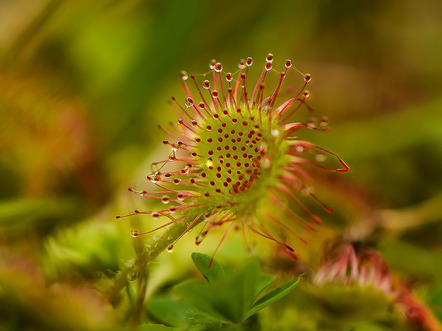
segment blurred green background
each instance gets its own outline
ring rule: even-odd
[[[184,69],[193,74],[205,74],[212,57],[222,62],[226,71],[236,71],[238,61],[249,56],[254,57],[254,75],[258,75],[268,52],[275,54],[274,69],[282,68],[286,58],[290,58],[297,69],[312,74],[310,103],[319,117],[328,116],[333,131],[327,133],[307,132],[301,137],[337,153],[350,165],[351,171],[344,176],[318,175],[316,193],[335,210],[312,246],[311,266],[318,263],[324,239],[361,241],[379,248],[400,279],[414,286],[422,301],[442,319],[442,99],[442,2],[436,0],[368,1],[199,1],[86,1],[2,0],[0,7],[0,325],[13,328],[79,329],[112,327],[128,319],[127,312],[112,308],[101,295],[117,272],[135,255],[129,229],[151,220],[140,218],[116,222],[114,217],[148,205],[127,192],[127,187],[150,188],[145,178],[150,171],[150,163],[166,156],[169,150],[160,143],[165,137],[156,126],[176,119],[166,101],[172,96],[182,97],[180,71]],[[189,254],[197,248],[185,237],[176,252],[161,258],[149,282],[150,291],[168,282],[175,282],[194,273]],[[242,243],[235,239],[218,253],[220,259],[244,259],[246,254],[231,256]],[[287,85],[302,86],[302,76],[292,73]],[[216,240],[199,248],[212,253]],[[305,110],[299,116],[310,117]]]

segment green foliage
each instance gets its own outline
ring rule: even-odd
[[[440,319],[438,320],[442,320],[442,285],[440,285],[432,291],[430,295],[428,303],[429,305],[435,313],[435,315]]]
[[[116,272],[119,268],[120,259],[124,257],[128,258],[131,254],[125,252],[124,246],[128,244],[129,238],[121,237],[116,223],[105,223],[97,224],[93,221],[88,222],[82,222],[71,227],[57,232],[43,243],[45,254],[43,258],[42,263],[49,278],[54,279],[66,277],[73,274],[74,270],[87,276],[91,276],[98,272]]]
[[[144,324],[133,330],[138,331],[170,331],[177,330],[177,328],[165,326],[166,325],[154,324]]]
[[[383,246],[384,255],[387,261],[396,269],[407,273],[408,274],[416,276],[438,279],[442,279],[442,264],[439,262],[442,261],[442,251],[437,251],[429,252],[412,244],[397,240],[395,241],[390,241]],[[412,265],[409,261],[413,261]]]
[[[341,323],[338,321],[344,321],[348,324],[370,321],[395,320],[397,316],[393,309],[393,300],[389,298],[382,292],[371,287],[363,287],[355,285],[332,284],[328,284],[320,287],[314,286],[308,286],[304,289],[310,298],[307,301],[314,303],[324,320],[328,320],[332,324]]]
[[[171,254],[162,255],[144,271],[147,288],[144,292],[136,265],[143,265],[148,237],[131,239],[130,228],[148,231],[160,225],[146,214],[116,222],[114,216],[150,207],[126,192],[128,185],[151,191],[146,179],[150,163],[168,155],[169,149],[160,143],[165,137],[156,127],[177,119],[167,101],[173,94],[181,104],[179,71],[183,69],[199,78],[208,78],[208,63],[213,57],[222,62],[226,71],[237,72],[237,60],[251,55],[256,60],[250,72],[250,82],[259,76],[258,63],[271,51],[276,63],[290,57],[296,70],[312,73],[309,103],[316,113],[299,110],[293,120],[300,121],[329,116],[332,131],[324,135],[314,130],[301,131],[299,137],[336,152],[352,167],[342,181],[330,173],[314,180],[316,196],[335,209],[313,233],[307,233],[269,201],[266,205],[296,232],[310,241],[310,245],[293,245],[300,258],[295,264],[269,244],[254,250],[271,274],[315,274],[321,262],[325,241],[355,240],[378,250],[389,264],[397,281],[412,286],[416,298],[438,321],[442,321],[442,222],[440,209],[442,198],[442,100],[440,90],[442,83],[442,2],[437,0],[419,1],[336,1],[250,2],[240,8],[237,1],[94,1],[23,0],[1,2],[0,11],[0,330],[103,330],[116,331],[195,330],[242,327],[295,331],[392,331],[395,326],[371,306],[385,309],[390,302],[373,288],[350,288],[340,285],[306,289],[309,277],[290,296],[282,297],[296,285],[296,280],[269,291],[273,278],[259,273],[256,266],[235,253],[244,246],[230,234],[219,254],[232,265],[245,265],[239,271],[214,263],[210,269],[208,256],[196,254],[192,258],[208,282],[191,281],[180,284],[174,293],[151,298],[151,294],[180,283],[191,273],[187,258],[194,249],[193,239],[185,235]],[[282,83],[281,94],[290,95],[299,83],[296,73]],[[276,67],[266,75],[269,84],[279,79]],[[199,248],[212,252],[215,247],[208,237]],[[320,205],[312,205],[316,214],[324,215]],[[141,305],[141,314],[136,321],[133,314]],[[409,330],[404,322],[398,330]]]
[[[53,228],[56,224],[60,225],[65,223],[69,220],[81,216],[78,212],[79,203],[71,198],[53,198],[51,199],[25,198],[6,201],[0,201],[0,232],[6,233],[10,236],[19,237],[27,233],[30,229],[37,230],[44,232]]]
[[[259,295],[274,281],[273,277],[260,273],[257,262],[253,260],[249,262],[237,273],[215,261],[210,268],[209,264],[211,259],[208,255],[193,252],[192,257],[195,264],[209,283],[204,283],[194,280],[186,281],[174,287],[174,291],[182,300],[171,296],[154,298],[150,301],[148,309],[151,314],[164,323],[178,327],[187,327],[201,325],[210,329],[224,324],[241,325],[261,310],[290,293],[298,285],[299,279],[290,281],[283,285],[272,290],[264,296]]]

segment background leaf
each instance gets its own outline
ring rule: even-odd
[[[260,274],[259,281],[259,282],[256,289],[255,297],[256,297],[263,291],[274,281],[274,277],[269,275],[264,274]]]
[[[217,281],[223,278],[228,274],[232,274],[232,271],[218,263],[216,260],[214,260],[211,267],[208,266],[212,258],[205,254],[194,252],[192,255],[192,259],[194,263],[207,280],[212,284]]]
[[[240,272],[223,278],[210,285],[190,281],[176,286],[175,291],[184,299],[200,310],[220,319],[236,323],[243,321],[247,310],[254,299],[258,282],[259,272],[256,262],[250,262]]]
[[[299,282],[299,278],[291,281],[273,290],[261,298],[252,305],[247,314],[248,318],[249,317],[256,313],[260,310],[268,306],[287,295],[297,286]]]

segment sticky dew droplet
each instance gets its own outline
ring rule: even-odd
[[[166,250],[167,250],[168,253],[171,253],[173,250],[174,246],[173,245],[169,245]]]
[[[265,66],[265,70],[268,71],[270,71],[272,68],[272,63],[271,62],[267,62]]]
[[[188,74],[187,72],[183,70],[182,72],[181,70],[181,77],[183,81],[186,81],[188,78]]]
[[[185,106],[188,108],[192,107],[194,103],[193,99],[191,97],[187,97],[185,101]]]
[[[139,232],[136,230],[131,230],[131,236],[135,238],[139,236]]]
[[[305,149],[304,146],[300,145],[297,145],[295,148],[296,152],[300,153],[304,152]]]
[[[329,123],[328,118],[324,117],[319,121],[319,126],[323,127],[327,127]]]
[[[264,168],[269,169],[271,167],[272,163],[270,158],[266,157],[264,160],[263,165]]]
[[[324,162],[326,160],[326,156],[322,153],[319,153],[315,155],[315,160],[318,162]]]
[[[223,68],[221,63],[219,62],[215,64],[214,68],[216,72],[221,72]]]
[[[151,183],[155,184],[157,183],[159,178],[158,177],[158,172],[153,173],[155,174],[149,175],[148,174],[147,178]]]
[[[201,244],[202,240],[203,242],[204,237],[203,233],[200,233],[195,239],[195,244],[197,245]]]
[[[313,186],[307,186],[301,189],[301,194],[302,194],[306,196],[310,195],[314,193],[314,189]]]
[[[315,129],[317,126],[317,122],[315,120],[311,120],[307,122],[306,125],[309,129]]]
[[[173,152],[177,152],[179,148],[183,145],[183,142],[182,141],[179,141],[175,142],[172,146],[172,150]]]
[[[271,135],[274,137],[278,137],[280,133],[278,129],[272,129],[271,131]]]

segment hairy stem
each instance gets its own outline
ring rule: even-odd
[[[135,250],[137,256],[135,261],[124,269],[115,279],[113,286],[107,291],[106,296],[109,301],[113,302],[118,294],[124,287],[126,285],[129,274],[136,274],[138,278],[138,291],[134,316],[134,324],[141,324],[144,309],[146,290],[147,289],[148,267],[149,263],[156,259],[168,246],[172,244],[184,233],[196,216],[194,213],[189,213],[188,217],[182,221],[172,224],[165,232],[160,235],[145,241],[140,238],[136,238]],[[194,224],[194,226],[201,222],[202,218]]]
[[[182,221],[175,223],[168,228],[169,229],[157,237],[151,239],[146,242],[147,258],[147,264],[149,263],[159,256],[167,247],[175,242],[179,238],[182,233],[184,233],[194,219],[198,213],[189,213],[186,218]],[[195,226],[200,223],[204,219],[200,218],[194,225]]]
[[[139,325],[142,321],[147,284],[148,275],[147,268],[147,259],[146,257],[147,253],[145,249],[145,242],[144,238],[139,238],[139,240],[134,240],[134,247],[136,255],[135,268],[138,280],[137,299],[136,297],[135,309],[133,317],[133,321],[135,325]]]

